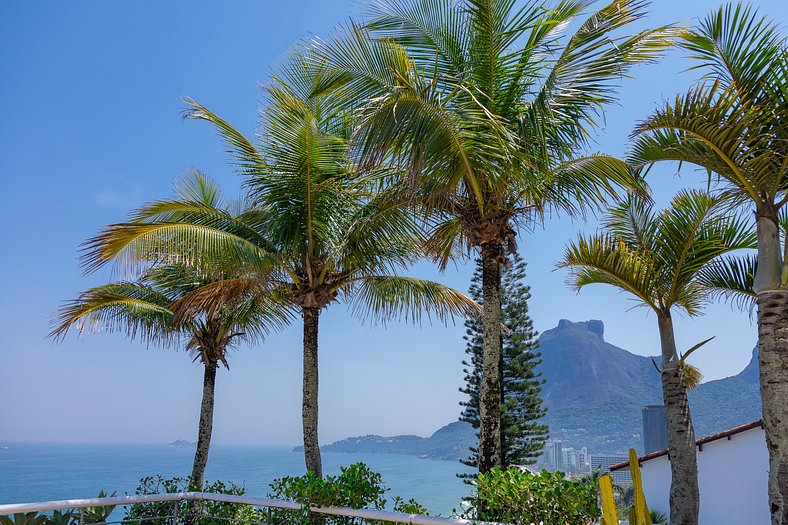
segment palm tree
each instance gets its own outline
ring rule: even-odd
[[[173,308],[177,301],[206,284],[205,280],[187,267],[169,266],[149,270],[135,282],[118,282],[91,288],[59,310],[51,337],[61,341],[73,327],[81,334],[85,331],[125,332],[130,338],[138,338],[149,344],[176,346],[185,340],[183,348],[193,356],[194,361],[200,361],[204,367],[203,390],[198,429],[198,438],[189,485],[195,490],[202,490],[212,432],[216,375],[220,364],[229,369],[227,358],[229,349],[241,340],[254,341],[280,322],[280,313],[270,304],[266,310],[261,308],[261,303],[250,298],[233,303],[229,303],[209,314],[199,314],[178,318]]]
[[[705,71],[700,83],[653,113],[635,129],[636,140],[631,156],[634,163],[648,165],[665,160],[691,163],[703,168],[710,174],[709,181],[734,203],[748,205],[755,213],[758,236],[758,270],[753,283],[758,296],[759,358],[764,425],[770,456],[769,492],[772,524],[788,525],[788,433],[788,356],[783,335],[788,329],[788,259],[780,242],[781,230],[778,218],[788,199],[788,44],[777,23],[759,14],[756,9],[742,4],[726,4],[707,16],[696,29],[687,34],[683,44],[696,64],[693,68]]]
[[[501,462],[501,389],[499,364],[501,359],[500,268],[515,249],[516,226],[535,227],[550,210],[575,215],[613,195],[617,186],[643,188],[623,162],[603,154],[584,155],[605,105],[615,100],[616,84],[635,63],[653,61],[668,44],[674,30],[663,27],[626,37],[613,34],[645,15],[645,3],[638,0],[617,0],[591,14],[578,26],[572,23],[592,2],[571,0],[556,3],[528,2],[519,6],[512,0],[376,0],[368,5],[369,20],[363,27],[353,26],[331,42],[315,42],[315,59],[330,69],[315,93],[336,91],[352,100],[358,121],[354,142],[361,154],[363,168],[394,159],[404,168],[396,175],[430,214],[432,228],[427,245],[443,269],[450,257],[476,249],[482,261],[483,331],[483,375],[480,390],[479,470],[484,472]],[[578,27],[570,37],[566,35],[568,27]]]
[[[710,296],[703,286],[703,271],[718,258],[733,250],[755,247],[755,239],[740,219],[731,217],[729,210],[722,206],[723,199],[698,192],[682,192],[674,198],[671,208],[656,214],[651,205],[636,197],[611,209],[604,221],[602,233],[580,238],[569,245],[560,266],[571,269],[571,284],[578,290],[584,286],[597,283],[612,285],[632,295],[637,301],[653,310],[657,318],[661,344],[661,375],[672,478],[670,493],[670,523],[682,525],[698,525],[699,499],[695,439],[682,369],[682,361],[677,352],[672,319],[673,310],[679,309],[691,316],[698,315]]]
[[[459,292],[435,282],[397,275],[417,259],[423,239],[413,215],[386,195],[377,195],[373,176],[358,176],[347,148],[347,129],[335,112],[330,97],[310,98],[305,95],[321,77],[298,55],[294,55],[282,78],[276,77],[266,91],[268,96],[260,147],[256,147],[228,123],[193,100],[188,117],[211,121],[230,147],[235,161],[245,176],[251,205],[234,213],[214,203],[184,198],[155,202],[138,210],[130,223],[112,225],[89,243],[86,264],[92,269],[114,259],[122,265],[152,258],[193,264],[208,272],[217,271],[234,277],[220,279],[185,296],[178,308],[185,316],[194,311],[210,311],[227,300],[248,294],[280,305],[283,312],[296,313],[303,318],[303,388],[302,411],[305,462],[308,470],[321,477],[322,467],[318,438],[318,332],[321,310],[343,299],[357,316],[381,321],[399,316],[419,321],[423,313],[445,321],[454,316],[478,315],[478,305]],[[208,194],[218,194],[218,189],[204,178],[200,183]]]

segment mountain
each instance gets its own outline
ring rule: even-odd
[[[415,455],[432,459],[459,459],[467,456],[469,447],[475,446],[476,442],[475,430],[469,424],[457,421],[449,424],[439,429],[429,437],[422,437],[414,435],[404,435],[388,437],[376,435],[368,435],[347,438],[321,447],[322,452],[338,452],[389,453]],[[300,451],[303,447],[296,447],[294,451]]]
[[[541,363],[538,368],[544,379],[543,398],[548,410],[546,418],[553,439],[560,439],[575,447],[587,446],[591,452],[616,452],[632,447],[642,450],[641,425],[641,409],[648,404],[661,404],[660,377],[649,357],[636,355],[604,341],[604,324],[597,320],[578,322],[561,320],[556,328],[544,332],[540,338]],[[690,405],[697,436],[712,434],[760,418],[760,406],[757,357],[757,348],[748,366],[737,375],[704,383],[690,394]]]
[[[563,440],[565,447],[588,447],[590,453],[615,453],[632,448],[643,451],[641,409],[647,404],[662,404],[660,377],[650,357],[637,355],[604,341],[604,324],[597,320],[578,322],[561,320],[556,328],[544,332],[539,339],[542,362],[537,368],[545,381],[542,394],[547,411],[546,422],[550,429],[551,438]],[[756,348],[748,365],[742,372],[733,376],[704,383],[689,394],[690,406],[697,437],[714,434],[760,418],[759,377]],[[466,423],[456,422],[443,427],[427,438],[411,435],[387,437],[372,435],[351,437],[320,448],[327,452],[381,452],[409,454],[440,459],[456,459],[466,457],[468,448],[476,444],[475,430]]]

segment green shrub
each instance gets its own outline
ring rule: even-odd
[[[111,506],[91,506],[82,508],[81,511],[83,518],[83,523],[87,525],[100,525],[105,523],[117,506],[113,505]],[[117,496],[115,492],[108,496],[103,490],[97,496],[98,498],[113,497]]]
[[[87,525],[104,525],[111,514],[115,510],[116,506],[93,506],[80,509],[64,511],[58,510],[53,511],[51,515],[36,512],[22,513],[18,513],[11,516],[0,516],[0,525],[76,525],[80,523]],[[113,497],[117,494],[113,492],[109,497],[103,490],[98,494],[97,498]]]
[[[503,470],[497,467],[487,473],[479,475],[476,482],[477,494],[468,502],[470,506],[464,515],[465,518],[508,523],[519,525],[530,525],[534,523],[545,525],[584,525],[593,523],[600,515],[597,500],[597,487],[591,478],[568,479],[563,472],[549,472],[544,470],[536,474],[513,467]]]
[[[10,516],[0,516],[0,525],[44,525],[48,519],[45,515],[34,512],[30,512],[28,513],[17,513]]]
[[[427,509],[416,501],[415,499],[411,498],[407,501],[397,495],[393,499],[393,511],[409,514],[428,515]]]
[[[297,502],[306,508],[300,511],[272,510],[272,522],[278,525],[299,525],[307,523],[333,525],[349,525],[360,521],[354,518],[311,514],[306,507],[348,507],[356,509],[370,509],[383,510],[387,504],[384,496],[388,489],[383,486],[381,475],[369,469],[364,463],[359,462],[346,467],[341,467],[339,476],[327,476],[322,479],[316,477],[311,473],[297,477],[286,477],[275,480],[271,485],[269,497]],[[413,499],[406,501],[396,496],[393,500],[393,510],[410,514],[427,514],[426,509]]]
[[[231,522],[254,523],[265,521],[263,512],[248,505],[208,501],[196,502],[180,501],[182,502],[163,502],[134,504],[127,508],[125,519],[131,525],[169,525],[171,517],[177,507],[179,516],[184,517],[198,511],[202,515],[196,520],[187,520],[202,525],[226,525]],[[190,482],[189,478],[164,478],[160,476],[151,476],[140,479],[140,484],[135,491],[135,495],[145,495],[184,492],[188,490]],[[231,483],[217,481],[205,485],[202,491],[206,492],[239,496],[245,494],[245,488]]]

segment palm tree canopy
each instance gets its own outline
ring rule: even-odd
[[[659,213],[655,212],[652,205],[637,197],[630,197],[629,201],[612,208],[603,222],[603,232],[583,237],[569,244],[560,266],[571,269],[570,284],[578,290],[585,285],[599,283],[609,284],[629,293],[658,313],[668,314],[673,306],[681,308],[691,315],[696,315],[704,303],[710,299],[710,290],[704,286],[709,280],[708,268],[722,256],[734,250],[755,248],[755,236],[742,219],[732,216],[729,209],[721,205],[721,198],[698,192],[683,191],[673,199],[671,207]]]
[[[113,260],[131,269],[143,262],[158,264],[174,261],[199,268],[212,276],[212,282],[180,299],[176,305],[180,317],[211,310],[231,299],[251,295],[278,303],[284,316],[290,320],[300,308],[321,308],[339,299],[353,296],[352,311],[363,317],[416,316],[433,313],[438,319],[477,314],[478,306],[466,296],[440,284],[396,275],[417,259],[423,240],[419,226],[409,209],[376,192],[375,174],[356,176],[339,119],[327,103],[304,98],[298,93],[308,88],[295,81],[295,88],[276,77],[268,92],[261,143],[257,147],[212,111],[192,101],[188,116],[211,121],[228,144],[234,162],[246,177],[249,198],[242,202],[227,204],[218,187],[200,172],[194,172],[178,186],[175,199],[154,202],[135,211],[130,222],[110,226],[86,245],[85,263],[90,270]],[[305,64],[296,58],[289,79]]]
[[[634,176],[623,162],[605,155],[577,156],[589,143],[605,105],[615,100],[615,85],[634,63],[653,61],[678,31],[667,26],[625,37],[615,33],[646,14],[644,1],[618,0],[587,16],[571,36],[566,29],[594,2],[562,1],[553,6],[531,1],[520,5],[511,0],[419,0],[401,1],[379,0],[368,4],[366,25],[348,27],[330,42],[316,41],[312,58],[331,70],[314,94],[336,93],[361,103],[354,142],[359,149],[363,167],[396,158],[423,200],[442,218],[431,242],[442,262],[463,243],[478,244],[478,237],[498,236],[497,242],[511,240],[509,220],[523,216],[527,224],[539,220],[547,209],[581,213],[586,205],[597,205],[621,186],[644,189],[643,181]],[[499,232],[483,231],[494,223],[502,225]]]
[[[697,29],[685,33],[683,44],[697,64],[693,68],[705,72],[702,81],[687,93],[666,104],[637,126],[635,131],[636,141],[629,158],[636,164],[646,165],[665,160],[689,162],[704,168],[724,183],[722,191],[735,200],[753,202],[776,220],[778,210],[788,201],[786,190],[788,184],[788,42],[774,21],[760,15],[755,8],[738,3],[725,5],[708,15]]]
[[[190,269],[180,266],[150,268],[136,281],[111,283],[87,290],[76,299],[67,303],[59,310],[50,337],[61,340],[74,327],[81,334],[85,332],[125,332],[128,337],[140,339],[151,345],[172,346],[180,344],[196,359],[207,365],[214,365],[220,361],[227,367],[226,351],[240,340],[254,341],[281,324],[281,316],[272,303],[265,309],[261,308],[262,303],[251,298],[226,304],[215,312],[193,312],[190,317],[179,317],[173,307],[184,297],[198,290],[207,283]]]

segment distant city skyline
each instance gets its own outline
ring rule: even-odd
[[[303,0],[286,3],[252,2],[133,2],[5,3],[0,6],[0,29],[7,43],[0,50],[4,81],[0,86],[0,168],[8,197],[0,213],[5,245],[0,263],[3,293],[0,302],[0,362],[0,441],[169,442],[179,438],[194,441],[202,372],[185,353],[158,349],[125,339],[122,335],[68,336],[60,346],[46,339],[55,309],[85,289],[118,277],[111,269],[85,277],[78,263],[80,245],[107,224],[122,221],[135,206],[171,195],[173,180],[194,166],[220,182],[229,195],[240,191],[242,180],[228,164],[224,146],[207,124],[181,120],[185,95],[200,101],[252,137],[257,129],[260,87],[291,45],[313,34],[328,38],[336,25],[361,12],[355,2]],[[361,325],[340,304],[329,309],[321,320],[321,443],[356,435],[429,434],[459,416],[464,352],[462,319],[450,326],[391,323],[386,327]],[[296,325],[252,348],[241,347],[230,357],[230,370],[218,372],[214,438],[216,443],[296,444],[300,441],[301,331]],[[591,232],[597,226],[592,216],[586,224],[553,217],[533,233],[522,231],[517,238],[531,287],[530,313],[539,332],[555,327],[559,319],[604,321],[606,341],[641,355],[659,354],[656,319],[614,291],[592,287],[577,295],[564,285],[565,273],[554,269],[566,241],[580,231]],[[687,90],[696,74],[684,72],[689,64],[674,49],[662,63],[635,68],[636,78],[622,81],[621,103],[610,108],[595,150],[622,156],[632,127],[662,100]],[[723,304],[710,307],[702,318],[677,318],[676,335],[680,351],[710,336],[718,336],[692,358],[708,380],[736,374],[746,366],[756,341],[756,326],[749,316]],[[685,165],[678,179],[676,165],[655,167],[647,178],[661,207],[681,187],[705,187],[705,177]],[[665,0],[652,4],[650,17],[636,25],[640,28],[699,17],[722,2]],[[474,264],[460,261],[441,274],[426,261],[412,271],[467,292]],[[756,1],[764,13],[786,22],[788,5],[777,0]]]

